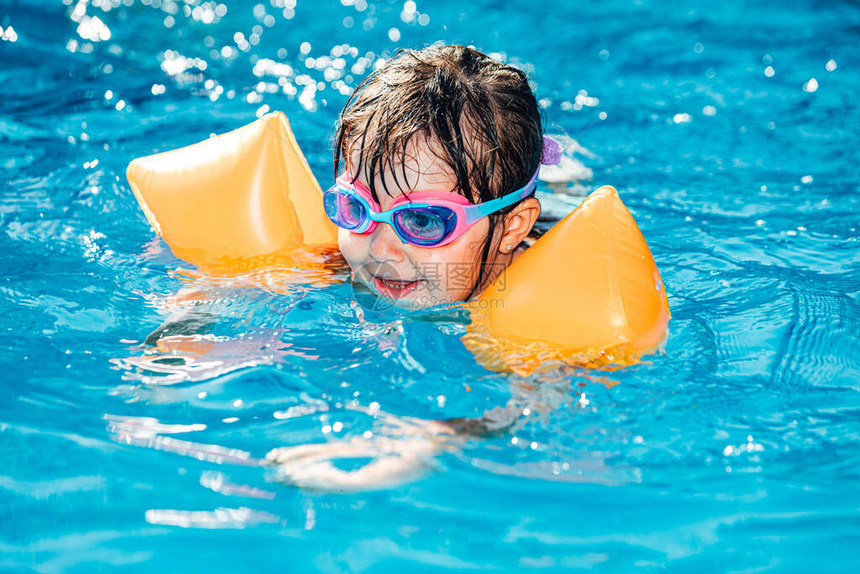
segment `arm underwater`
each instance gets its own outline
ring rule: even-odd
[[[522,255],[478,299],[463,303],[473,319],[462,341],[482,365],[491,370],[508,370],[522,375],[567,364],[594,367],[627,365],[659,346],[665,336],[671,312],[656,264],[639,229],[613,187],[604,186],[593,192],[575,211],[559,222]],[[149,222],[178,257],[197,266],[203,274],[231,276],[268,268],[293,268],[304,283],[324,284],[334,280],[324,263],[337,249],[337,230],[324,213],[321,190],[303,155],[283,113],[275,112],[239,129],[180,149],[133,160],[127,170],[128,181]]]

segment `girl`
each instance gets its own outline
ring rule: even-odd
[[[403,50],[361,83],[345,105],[335,137],[334,165],[337,182],[324,196],[326,214],[339,228],[339,248],[352,270],[354,279],[379,295],[413,308],[463,301],[481,293],[526,248],[523,244],[540,213],[540,204],[534,195],[544,144],[538,104],[522,71],[495,61],[482,53],[464,46],[435,46],[418,51]],[[555,157],[561,152],[557,143],[548,139]]]

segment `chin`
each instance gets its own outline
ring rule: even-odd
[[[432,292],[422,289],[417,289],[406,295],[399,297],[392,297],[379,292],[373,289],[376,294],[398,308],[412,310],[420,310],[434,307],[442,305],[449,305],[462,301],[452,297],[449,293]]]

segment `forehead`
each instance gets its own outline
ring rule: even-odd
[[[359,145],[351,146],[347,167],[351,174],[362,183],[373,190],[380,200],[387,196],[394,198],[418,191],[440,191],[459,192],[459,184],[455,173],[451,167],[435,153],[425,138],[413,137],[407,144],[405,149],[396,151],[391,158],[386,158],[372,167],[367,154],[363,154]],[[355,167],[359,167],[357,174]]]

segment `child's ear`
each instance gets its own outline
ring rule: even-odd
[[[533,227],[539,216],[541,211],[540,203],[536,198],[530,197],[522,201],[510,212],[505,216],[504,231],[501,241],[499,245],[499,250],[504,253],[512,252],[527,236]]]

